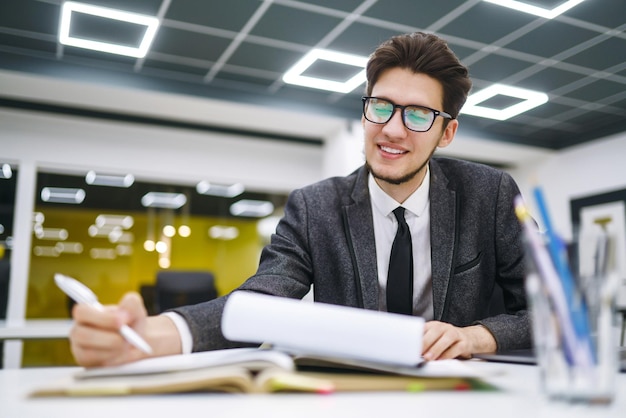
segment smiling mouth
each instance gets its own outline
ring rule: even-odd
[[[409,151],[401,150],[384,146],[380,145],[379,148],[383,151],[387,153],[398,155],[403,154],[408,152]]]

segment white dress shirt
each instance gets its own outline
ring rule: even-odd
[[[405,218],[410,230],[412,242],[414,271],[413,314],[422,317],[426,320],[432,320],[434,316],[433,306],[431,272],[430,217],[429,205],[430,173],[428,169],[420,187],[407,199],[401,204],[396,201],[384,192],[376,182],[370,173],[368,182],[371,201],[376,249],[379,289],[379,310],[386,311],[386,287],[390,254],[398,223],[392,212],[399,206],[405,207]]]

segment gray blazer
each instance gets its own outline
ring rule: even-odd
[[[431,179],[430,197],[433,299],[434,319],[460,326],[482,323],[494,335],[499,350],[530,347],[530,333],[524,286],[524,265],[520,226],[514,214],[513,200],[520,190],[508,174],[486,166],[447,158],[433,158],[430,163]],[[361,167],[349,176],[331,178],[291,192],[285,208],[285,214],[269,244],[263,251],[257,273],[237,289],[300,299],[313,287],[315,301],[374,310],[378,309],[379,290],[372,216],[366,168]],[[188,323],[194,339],[193,350],[197,351],[240,346],[223,338],[220,328],[221,315],[227,295],[209,302],[175,309]],[[489,301],[496,283],[502,287],[506,313],[488,318]]]

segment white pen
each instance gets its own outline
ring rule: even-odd
[[[86,286],[77,280],[65,275],[57,273],[53,276],[58,287],[67,295],[75,301],[79,303],[85,303],[97,309],[102,309],[103,307],[99,302],[96,295]],[[150,354],[152,353],[152,349],[146,341],[130,327],[126,325],[122,325],[119,330],[120,334],[131,344],[145,353]]]

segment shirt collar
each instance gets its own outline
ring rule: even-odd
[[[396,201],[382,190],[375,180],[371,172],[368,176],[368,184],[371,198],[374,206],[383,216],[387,216],[395,209],[399,206],[402,206],[410,212],[417,216],[422,216],[428,205],[430,185],[430,176],[429,165],[427,165],[424,179],[418,189],[414,192],[401,204]]]

